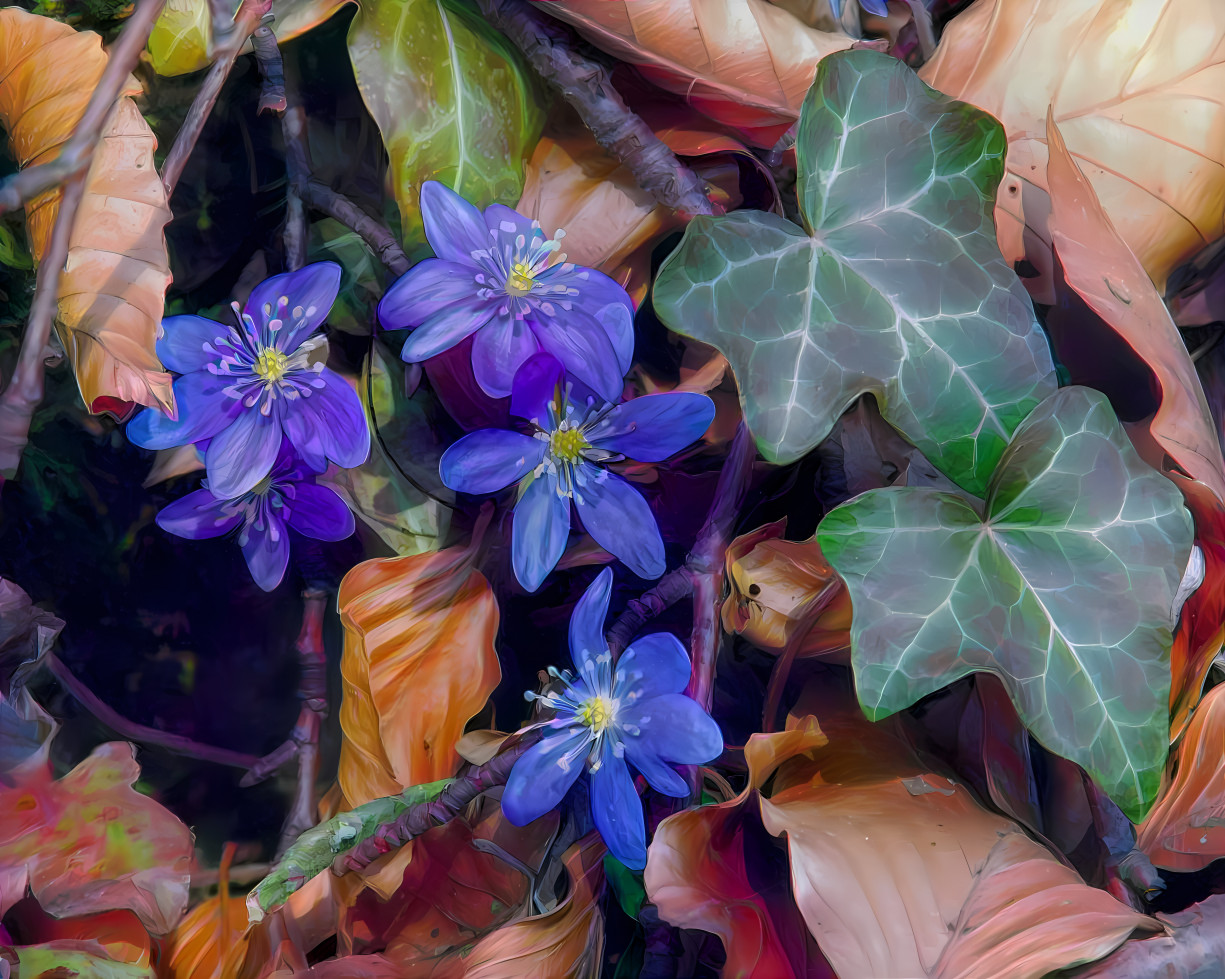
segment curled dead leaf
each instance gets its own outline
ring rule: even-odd
[[[345,646],[341,666],[345,694],[339,714],[343,733],[338,779],[349,806],[452,775],[461,760],[455,749],[467,721],[482,708],[501,678],[493,641],[498,625],[498,607],[488,582],[471,564],[470,550],[454,548],[434,553],[365,561],[349,572],[340,586],[339,607],[345,630]]]
[[[849,649],[850,601],[843,583],[824,558],[815,538],[798,542],[781,539],[786,526],[785,520],[759,528],[735,539],[726,551],[726,570],[732,587],[721,611],[724,630],[742,635],[760,649],[782,652],[792,640],[799,641],[798,656],[823,656],[844,653]]]
[[[755,146],[772,147],[781,135],[798,117],[799,107],[810,86],[820,59],[835,51],[850,48],[855,39],[843,34],[827,33],[808,27],[787,10],[763,0],[555,0],[539,7],[576,27],[589,42],[639,69],[651,81],[682,96],[703,113],[742,132]]]
[[[0,789],[0,866],[19,867],[42,907],[52,914],[63,916],[126,908],[135,912],[151,933],[166,934],[176,927],[186,906],[193,838],[187,827],[157,802],[131,787],[140,774],[132,745],[122,741],[103,744],[65,776],[56,781],[42,768],[21,783]]]
[[[1015,245],[1019,226],[1024,228],[1025,256],[1042,275],[1025,283],[1040,302],[1054,302],[1045,119],[1049,108],[1074,157],[1121,237],[1162,292],[1170,271],[1225,232],[1225,85],[1225,11],[1216,0],[981,0],[949,23],[935,56],[921,69],[920,78],[939,91],[987,110],[1003,123],[1009,139],[1007,169],[1020,185],[1017,193],[1008,182],[997,199],[996,220],[1003,251]]]
[[[247,912],[242,897],[229,897],[223,909],[221,896],[217,895],[202,902],[185,917],[175,930],[169,951],[168,967],[171,979],[223,979],[222,962],[232,943],[231,939],[242,935],[247,926]]]
[[[154,162],[155,137],[130,97],[121,97],[95,154],[71,237],[67,262],[59,283],[57,328],[75,371],[82,398],[90,411],[126,414],[133,402],[174,411],[170,376],[164,372],[154,350],[170,275],[163,229],[171,215]],[[76,31],[64,24],[11,6],[0,11],[0,122],[9,134],[10,149],[22,168],[43,163],[55,157],[74,129],[107,62],[97,34]],[[45,252],[59,207],[59,189],[35,197],[26,207],[29,235],[36,260]]]

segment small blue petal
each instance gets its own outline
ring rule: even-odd
[[[164,507],[155,518],[158,526],[169,533],[188,539],[206,539],[221,536],[235,529],[242,521],[242,512],[226,505],[229,501],[218,499],[206,489],[199,489]]]
[[[611,657],[604,635],[604,625],[607,615],[613,579],[612,569],[606,567],[597,576],[576,604],[570,619],[569,642],[572,659],[590,689],[602,695],[608,695],[612,689]]]
[[[292,487],[292,498],[286,498],[286,523],[297,532],[312,538],[325,541],[335,541],[342,540],[352,535],[355,525],[353,514],[341,498],[330,488],[309,482],[297,482]]]
[[[422,184],[420,195],[420,205],[426,237],[437,256],[442,259],[460,264],[475,265],[471,255],[474,251],[486,249],[490,246],[490,238],[480,211],[469,202],[445,185],[436,181],[427,181]]]
[[[181,375],[203,370],[208,363],[218,363],[220,358],[219,354],[207,352],[204,348],[218,338],[230,339],[232,332],[230,327],[204,317],[192,315],[178,315],[164,318],[161,322],[156,347],[156,354],[166,368]]]
[[[715,417],[715,405],[707,395],[689,392],[671,392],[641,396],[619,405],[586,433],[591,444],[642,462],[656,462],[664,460],[697,440],[706,432]]]
[[[514,509],[512,525],[512,564],[517,580],[529,592],[536,591],[561,558],[567,543],[570,525],[570,499],[558,494],[558,481],[556,476],[546,472],[530,481]]]
[[[548,812],[558,805],[583,769],[591,730],[576,723],[572,728],[547,733],[541,740],[527,750],[515,763],[508,778],[501,802],[503,813],[513,825],[524,826]]]
[[[614,691],[614,697],[620,701],[632,696],[631,702],[640,702],[663,695],[683,692],[688,684],[691,673],[691,661],[682,643],[673,634],[660,632],[637,638],[627,647],[617,664]]]
[[[607,333],[618,358],[618,365],[622,374],[626,374],[632,364],[634,351],[633,302],[623,287],[610,277],[593,269],[577,266],[566,272],[564,265],[554,265],[537,276],[537,281],[548,286],[564,286],[576,294],[567,297],[573,305],[595,316]]]
[[[315,383],[322,383],[321,387],[312,386],[309,397],[301,397],[284,405],[283,422],[285,435],[306,462],[317,472],[325,470],[328,459],[343,468],[354,468],[365,462],[370,450],[370,432],[360,399],[351,385],[337,373],[325,368],[315,376]]]
[[[650,750],[644,750],[638,739],[628,737],[625,742],[626,750],[626,758],[646,779],[653,789],[665,795],[678,798],[688,795],[689,787],[677,772]]]
[[[616,757],[607,738],[602,745],[599,769],[590,774],[591,808],[594,822],[612,855],[632,870],[643,870],[646,863],[645,825],[641,803],[625,761]]]
[[[281,423],[275,417],[262,415],[257,409],[249,409],[238,416],[234,422],[211,441],[205,459],[208,489],[219,498],[236,499],[251,490],[270,473],[282,443]]]
[[[582,480],[576,502],[583,527],[601,547],[613,554],[637,575],[649,579],[659,577],[666,568],[663,543],[655,519],[643,497],[623,479],[588,462],[582,462],[579,467]]]
[[[394,282],[386,291],[378,306],[378,320],[385,329],[405,329],[419,326],[431,317],[443,312],[456,302],[475,298],[479,287],[475,279],[475,272],[470,264],[460,264],[435,258],[423,260]]]
[[[253,525],[249,527],[247,542],[241,546],[242,552],[254,581],[262,590],[269,592],[275,589],[283,578],[287,569],[290,551],[287,531],[279,516],[272,515],[266,508],[262,531]]]
[[[203,371],[186,374],[172,382],[179,418],[173,421],[159,411],[149,408],[138,413],[126,427],[127,438],[136,445],[148,449],[160,449],[180,446],[212,437],[230,425],[242,410],[241,402],[228,396],[224,390],[234,382],[233,377],[223,377]]]
[[[255,321],[262,345],[276,347],[287,354],[292,352],[324,323],[335,301],[341,281],[341,267],[335,262],[326,261],[311,264],[294,271],[269,277],[254,288],[243,310]],[[268,325],[273,318],[281,321],[280,329],[273,331]],[[301,310],[301,316],[294,316],[295,310]],[[284,296],[286,303],[279,302]]]
[[[682,694],[669,694],[625,706],[619,713],[618,722],[623,728],[636,727],[641,732],[636,738],[640,751],[652,752],[664,761],[689,765],[706,763],[718,757],[723,751],[722,735],[717,723],[694,700]]]
[[[559,361],[549,353],[539,353],[527,360],[515,374],[512,390],[510,411],[512,415],[533,422],[546,431],[551,429],[549,406],[557,397],[562,385],[563,370]]]
[[[496,317],[476,334],[472,349],[471,360],[474,376],[482,390],[492,398],[511,396],[515,374],[525,362],[539,352],[539,341],[527,323],[513,316]]]
[[[888,9],[886,0],[859,0],[860,6],[865,12],[881,17],[888,17]]]
[[[543,441],[517,432],[495,429],[483,429],[462,437],[443,453],[439,466],[441,479],[445,485],[456,491],[474,494],[493,493],[516,482],[528,474],[543,460],[547,446]]]
[[[546,237],[541,227],[534,227],[531,219],[504,205],[495,203],[485,208],[483,219],[488,232],[492,232],[486,240],[491,241],[497,240],[501,244],[508,244],[514,247],[516,238],[520,235],[524,235],[525,241],[524,251],[528,251],[534,239],[542,242]]]
[[[410,363],[423,361],[444,352],[487,325],[494,316],[497,309],[496,302],[482,299],[474,295],[452,304],[444,310],[427,319],[408,337],[401,351],[401,358]],[[380,303],[380,321],[386,327],[397,328],[383,317],[383,305]],[[384,297],[383,303],[387,303],[390,293]]]
[[[557,358],[568,373],[585,382],[606,401],[615,402],[621,395],[624,378],[620,368],[618,356],[604,327],[594,315],[575,307],[567,312],[557,309],[551,314],[538,307],[529,314],[532,328],[543,349]]]

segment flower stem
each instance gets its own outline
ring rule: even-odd
[[[600,145],[628,166],[639,185],[662,204],[687,217],[720,213],[720,209],[709,200],[703,183],[691,169],[683,164],[640,117],[630,110],[612,84],[607,68],[578,54],[573,32],[541,13],[524,0],[478,0],[486,18],[520,49],[537,73],[555,87],[575,109]]]

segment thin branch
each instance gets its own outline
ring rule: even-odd
[[[214,22],[214,41],[216,45],[216,58],[195,98],[168,154],[162,169],[162,179],[168,200],[172,196],[176,185],[231,70],[243,46],[271,6],[271,0],[243,0],[236,19],[228,27],[224,41],[219,41]]]
[[[687,562],[694,574],[694,622],[691,637],[692,674],[687,693],[709,713],[712,701],[715,666],[720,631],[719,604],[723,578],[724,557],[737,514],[748,488],[756,452],[752,435],[742,420],[734,437],[728,457],[721,472],[710,511]]]
[[[181,755],[236,768],[249,768],[258,761],[256,757],[227,749],[201,744],[188,738],[132,722],[101,701],[85,684],[80,681],[54,653],[47,653],[42,662],[76,700],[96,718],[123,738],[139,743],[159,746]]]
[[[117,101],[126,86],[129,76],[138,63],[165,0],[139,0],[133,14],[128,18],[118,39],[108,53],[107,64],[72,135],[64,144],[59,154],[49,162],[21,170],[0,182],[0,214],[14,209],[40,194],[68,181],[71,176],[86,173],[93,158],[94,152]]]
[[[337,876],[352,871],[361,871],[384,854],[400,847],[434,826],[443,824],[456,817],[478,796],[491,789],[505,784],[516,761],[538,738],[534,731],[519,738],[482,766],[466,766],[435,799],[409,807],[394,820],[379,826],[371,836],[348,851],[336,857],[332,870]]]
[[[657,584],[637,598],[629,601],[625,610],[621,613],[607,632],[605,637],[615,660],[647,623],[690,594],[693,589],[693,574],[687,565],[682,565],[662,577]]]
[[[578,53],[575,36],[569,29],[535,10],[526,0],[478,0],[486,18],[520,49],[537,73],[556,88],[575,109],[600,145],[628,166],[638,184],[662,204],[687,217],[719,213],[708,197],[703,183],[692,170],[683,164],[640,117],[630,110],[612,84],[608,69]]]
[[[412,264],[390,230],[378,220],[368,214],[347,198],[319,181],[312,178],[299,189],[303,201],[313,208],[333,218],[356,232],[370,248],[381,262],[394,276],[398,277],[408,271]]]
[[[317,589],[307,589],[303,594],[304,607],[302,625],[296,644],[301,667],[299,694],[303,702],[292,740],[297,744],[298,774],[293,802],[283,826],[277,852],[279,856],[303,833],[316,824],[315,787],[319,767],[318,744],[322,719],[327,713],[326,686],[327,660],[322,634],[322,626],[328,593]]]
[[[15,476],[27,443],[32,416],[44,397],[46,352],[58,306],[58,288],[60,277],[66,263],[77,212],[83,197],[87,171],[83,170],[70,176],[63,186],[58,210],[48,246],[39,264],[36,276],[36,290],[26,328],[23,333],[18,362],[0,399],[0,479]]]

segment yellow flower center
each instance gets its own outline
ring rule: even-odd
[[[273,383],[279,381],[287,371],[288,361],[284,353],[272,347],[268,347],[261,350],[254,365],[254,372],[267,383]]]
[[[534,281],[530,267],[522,262],[517,262],[513,267],[507,279],[505,288],[508,294],[519,297],[528,295],[533,289]]]
[[[596,696],[585,701],[581,706],[579,717],[582,724],[591,728],[597,735],[612,724],[614,716],[614,704],[604,697]]]
[[[584,436],[580,428],[558,428],[550,434],[549,441],[550,452],[554,458],[570,463],[578,462],[584,449],[590,448],[590,444]]]

